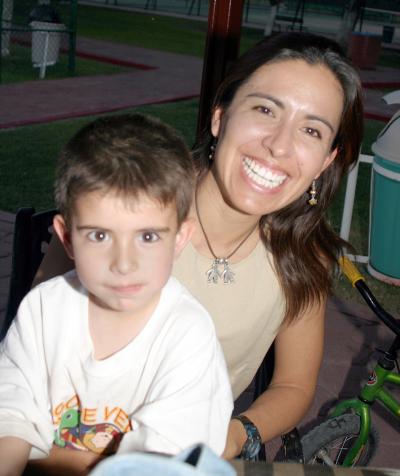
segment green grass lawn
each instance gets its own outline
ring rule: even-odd
[[[93,120],[93,116],[75,119],[0,131],[0,162],[1,166],[0,183],[0,209],[15,212],[20,206],[33,206],[38,209],[45,209],[53,206],[52,193],[52,187],[55,159],[60,148],[83,125]],[[177,128],[182,134],[188,144],[193,145],[197,116],[198,102],[194,100],[181,102],[135,108],[136,112],[145,112],[159,117]]]
[[[11,55],[2,58],[2,71],[1,80],[2,84],[11,84],[26,81],[37,80],[39,77],[39,68],[33,68],[31,60],[31,47],[14,44],[11,47]],[[76,75],[83,76],[89,76],[103,74],[112,74],[127,71],[132,71],[132,68],[118,66],[113,64],[76,57]],[[59,61],[54,65],[46,68],[46,75],[45,79],[58,79],[68,77],[68,55],[62,52],[59,57]]]
[[[118,42],[148,48],[203,57],[207,28],[207,22],[141,13],[124,11],[95,6],[79,5],[78,10],[77,27],[79,35],[97,39]],[[263,30],[243,28],[241,42],[241,50],[245,51],[253,44],[262,38]]]
[[[99,6],[90,6],[80,4],[77,10],[77,34],[81,36],[133,45],[142,47],[193,55],[200,57],[204,56],[204,51],[207,28],[207,22],[142,13],[117,10]],[[12,45],[14,52],[9,58],[3,58],[2,71],[2,83],[7,83],[38,78],[38,71],[32,68],[30,57],[30,48],[26,48],[25,56],[19,55],[18,45]],[[76,57],[76,75],[105,74],[122,71],[120,67],[97,61],[84,60]],[[245,51],[263,37],[263,30],[243,27],[240,43],[240,52]],[[47,79],[57,78],[67,76],[67,54],[61,54],[59,65],[48,67],[46,75]],[[400,67],[400,54],[385,50],[381,52],[379,63],[385,66]],[[64,11],[64,19],[69,16]]]
[[[2,144],[0,151],[0,161],[2,172],[0,176],[0,209],[15,212],[20,206],[33,206],[38,209],[45,209],[53,206],[52,189],[55,162],[59,148],[82,126],[94,118],[86,117],[77,119],[0,131],[0,140]],[[154,115],[175,127],[179,130],[189,146],[194,143],[197,116],[198,100],[180,102],[140,107],[130,110]],[[363,163],[360,167],[350,240],[360,254],[367,254],[368,244],[368,230],[370,166]],[[399,288],[381,283],[364,273],[371,288],[389,311],[400,313],[400,303]],[[383,126],[382,122],[367,120],[363,153],[371,154],[370,146]],[[340,229],[344,190],[344,183],[340,192],[329,212],[329,217],[335,229]],[[337,278],[334,292],[340,297],[346,299],[354,299],[362,302],[358,295],[343,278]]]

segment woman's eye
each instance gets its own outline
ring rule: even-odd
[[[307,127],[306,126],[305,131],[306,133],[311,136],[317,138],[321,139],[321,135],[319,131],[313,128]]]
[[[273,115],[273,113],[271,109],[265,106],[257,106],[256,109],[258,111],[268,115]]]
[[[150,243],[158,241],[160,239],[159,235],[155,232],[151,231],[147,231],[143,233],[142,233],[141,237],[140,237],[142,241],[146,243]]]
[[[109,238],[107,233],[103,231],[97,230],[89,233],[88,236],[89,240],[93,242],[103,242],[107,240]]]

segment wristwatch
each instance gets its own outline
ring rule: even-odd
[[[240,421],[243,425],[245,429],[247,435],[247,439],[243,446],[240,457],[245,460],[255,460],[261,448],[262,442],[260,434],[257,428],[254,424],[249,418],[244,415],[236,415],[231,418],[236,419]]]

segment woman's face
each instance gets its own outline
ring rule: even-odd
[[[225,112],[219,107],[212,117],[212,133],[218,140],[212,171],[226,202],[235,209],[250,215],[263,215],[280,209],[291,203],[308,190],[313,179],[317,178],[336,156],[336,149],[332,151],[331,147],[339,126],[343,105],[343,92],[340,84],[327,67],[320,65],[310,65],[302,60],[285,60],[260,67],[238,90],[231,104]]]

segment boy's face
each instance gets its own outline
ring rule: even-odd
[[[93,303],[103,309],[132,316],[132,312],[144,318],[151,313],[158,302],[161,290],[169,278],[174,259],[180,252],[190,237],[192,230],[192,224],[186,220],[178,231],[176,207],[173,203],[165,206],[143,194],[133,204],[111,192],[106,194],[99,192],[92,192],[81,196],[77,199],[72,216],[70,230],[66,229],[65,223],[61,215],[57,215],[54,221],[54,228],[70,256],[74,259],[77,272],[82,283],[88,291]]]

